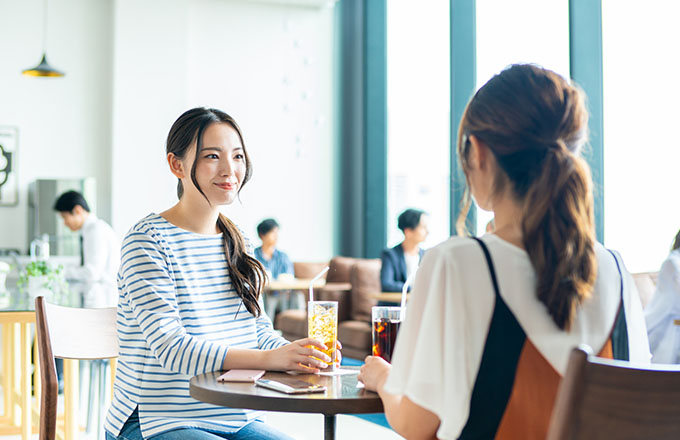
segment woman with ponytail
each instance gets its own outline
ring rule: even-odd
[[[178,180],[177,193],[180,202],[160,214],[151,214],[138,222],[128,233],[122,245],[119,275],[118,330],[120,353],[115,377],[113,401],[105,423],[108,439],[136,440],[145,438],[162,439],[287,439],[291,438],[263,423],[257,411],[215,406],[194,400],[189,396],[189,379],[196,374],[233,369],[294,370],[304,372],[318,372],[331,359],[319,350],[327,348],[321,341],[307,338],[290,343],[274,332],[270,319],[262,312],[260,299],[266,271],[253,256],[252,246],[236,225],[219,211],[220,206],[232,204],[251,175],[252,169],[240,129],[232,117],[216,109],[196,108],[183,113],[173,125],[167,138],[167,160],[171,171]]]
[[[480,238],[454,237],[427,252],[417,274],[391,365],[376,357],[368,357],[359,377],[369,389],[378,391],[383,401],[387,418],[393,428],[407,438],[473,439],[545,439],[559,381],[565,372],[571,348],[586,343],[599,356],[648,363],[650,357],[642,308],[634,284],[619,256],[595,242],[591,174],[579,152],[587,137],[587,117],[583,93],[554,72],[532,65],[513,65],[496,75],[477,92],[468,105],[460,123],[457,152],[468,182],[468,192],[458,224],[463,225],[472,197],[481,208],[494,212],[495,231]]]

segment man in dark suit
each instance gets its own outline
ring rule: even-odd
[[[401,292],[402,288],[408,277],[415,272],[422,257],[424,252],[419,246],[426,238],[428,234],[428,215],[423,211],[415,209],[408,209],[398,216],[398,226],[405,236],[404,241],[398,245],[389,249],[385,249],[382,253],[381,283],[383,291],[390,292]]]

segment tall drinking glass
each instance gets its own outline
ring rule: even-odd
[[[372,322],[373,326],[372,337],[372,355],[382,357],[386,362],[391,362],[393,351],[401,321],[401,307],[383,306],[374,306],[372,309]]]
[[[326,345],[326,350],[321,350],[331,358],[331,363],[326,371],[333,371],[336,363],[336,347],[338,328],[338,301],[308,301],[308,337],[318,339]]]

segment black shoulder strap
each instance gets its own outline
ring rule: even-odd
[[[480,238],[476,237],[471,237],[477,241],[480,246],[481,247],[486,259],[492,282],[494,288],[494,292],[497,300],[499,299],[503,301],[501,295],[500,297],[500,292],[497,280],[495,269],[488,248],[484,242]]]
[[[473,236],[484,252],[493,285],[495,294],[495,304],[480,364],[471,397],[468,419],[458,439],[490,439],[494,438],[506,409],[513,387],[519,358],[526,339],[525,333],[501,296],[493,263],[488,249],[483,241]],[[466,292],[463,294],[474,294],[474,292]]]
[[[612,256],[614,258],[619,275],[620,281],[620,303],[613,329],[611,334],[612,350],[614,359],[628,361],[629,359],[629,345],[624,303],[624,277],[617,257],[615,253],[608,249],[608,251]]]

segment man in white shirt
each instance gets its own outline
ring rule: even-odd
[[[120,242],[111,226],[91,213],[88,203],[82,195],[75,191],[69,191],[62,194],[55,203],[54,208],[61,216],[66,226],[73,231],[81,231],[81,266],[66,269],[66,278],[81,283],[84,289],[84,307],[116,307],[118,299],[116,278],[120,262]]]

